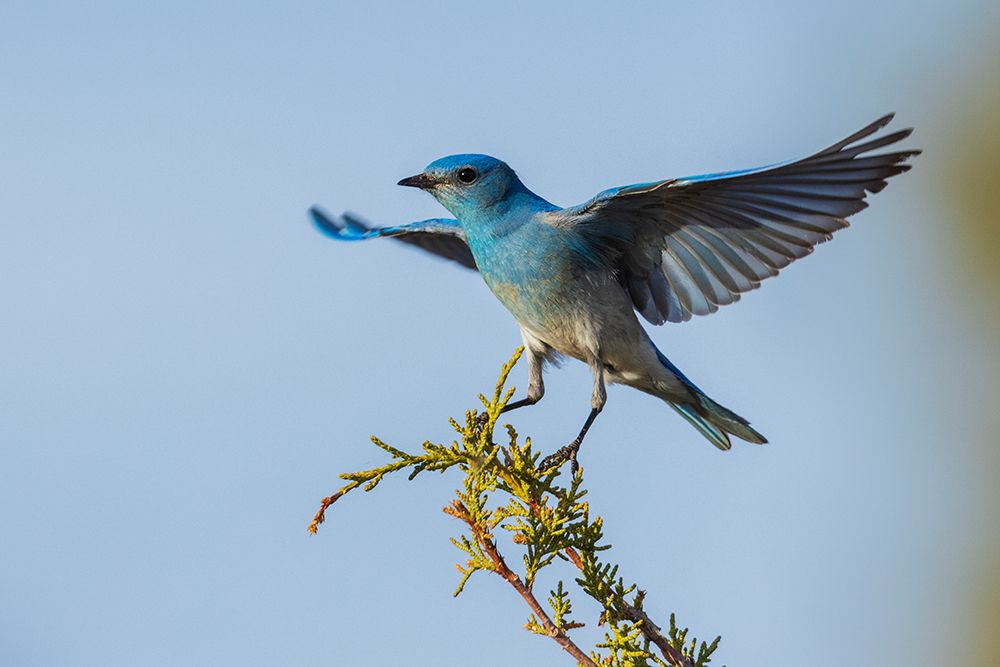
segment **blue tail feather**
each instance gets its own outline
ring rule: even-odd
[[[657,349],[657,356],[662,365],[676,377],[690,390],[693,400],[689,403],[679,403],[667,398],[667,402],[706,438],[721,450],[729,450],[731,446],[730,434],[746,441],[757,444],[763,444],[767,442],[766,438],[750,426],[747,420],[716,402],[701,390],[692,382]]]
[[[669,402],[667,403],[673,408],[713,444],[719,449],[725,451],[731,449],[731,442],[727,434],[700,414],[694,406]]]

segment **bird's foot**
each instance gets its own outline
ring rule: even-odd
[[[580,448],[581,440],[577,439],[568,445],[562,447],[552,454],[543,459],[538,468],[539,471],[545,471],[550,469],[559,467],[567,461],[571,461],[571,470],[574,475],[578,472],[579,466],[577,459],[577,455]]]
[[[489,412],[482,412],[477,415],[475,419],[477,425],[479,429],[483,429],[489,421]]]

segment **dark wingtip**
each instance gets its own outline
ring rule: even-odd
[[[346,213],[337,217],[331,217],[324,211],[317,206],[311,206],[308,211],[314,225],[320,232],[329,237],[341,241],[358,241],[381,235],[380,230],[370,228],[353,215]]]
[[[308,208],[308,213],[313,221],[318,223],[322,222],[326,224],[332,224],[329,218],[324,211],[317,206],[315,205]]]
[[[315,227],[323,234],[335,238],[341,238],[343,230],[341,226],[337,225],[322,209],[314,205],[308,209],[309,216]]]

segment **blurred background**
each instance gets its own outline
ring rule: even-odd
[[[520,341],[516,326],[475,275],[391,242],[341,246],[315,233],[304,213],[314,203],[390,225],[442,214],[431,197],[393,185],[444,153],[483,151],[506,159],[535,191],[562,205],[576,203],[611,185],[764,164],[809,154],[892,110],[924,153],[830,244],[717,315],[650,331],[674,362],[720,402],[747,416],[772,444],[719,453],[657,399],[615,387],[582,452],[594,511],[603,516],[624,574],[649,591],[646,609],[663,623],[672,611],[701,638],[722,634],[719,665],[996,665],[1000,619],[1000,360],[1000,186],[1000,5],[994,2],[678,3],[445,3],[172,3],[156,8],[129,3],[4,2],[0,13],[0,665],[453,664],[570,664],[555,643],[524,633],[524,603],[497,578],[478,577],[454,600],[457,521],[441,513],[455,477],[388,480],[372,495],[346,498],[315,538],[305,532],[319,499],[340,485],[336,474],[381,463],[371,432],[404,449],[452,437],[446,417],[462,415]],[[589,372],[575,361],[548,375],[545,401],[510,420],[545,450],[572,438],[589,407]],[[594,610],[581,602],[581,643],[595,637]]]

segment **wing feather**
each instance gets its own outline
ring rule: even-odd
[[[848,226],[846,218],[867,207],[866,195],[883,190],[889,178],[909,170],[908,159],[921,153],[918,149],[871,155],[871,151],[899,142],[911,134],[911,128],[868,139],[891,121],[890,114],[807,158],[758,168],[636,184],[606,190],[584,204],[559,211],[561,224],[632,225],[633,232],[618,250],[617,268],[639,314],[655,324],[684,321],[695,315],[709,314],[734,301],[795,260],[810,254],[816,245],[831,239],[835,232]]]
[[[420,248],[435,255],[455,262],[467,268],[476,270],[477,266],[467,243],[465,233],[456,219],[431,219],[393,227],[373,228],[358,218],[348,213],[332,218],[316,206],[309,210],[311,218],[318,229],[327,236],[342,241],[358,241],[381,237],[388,237]]]

